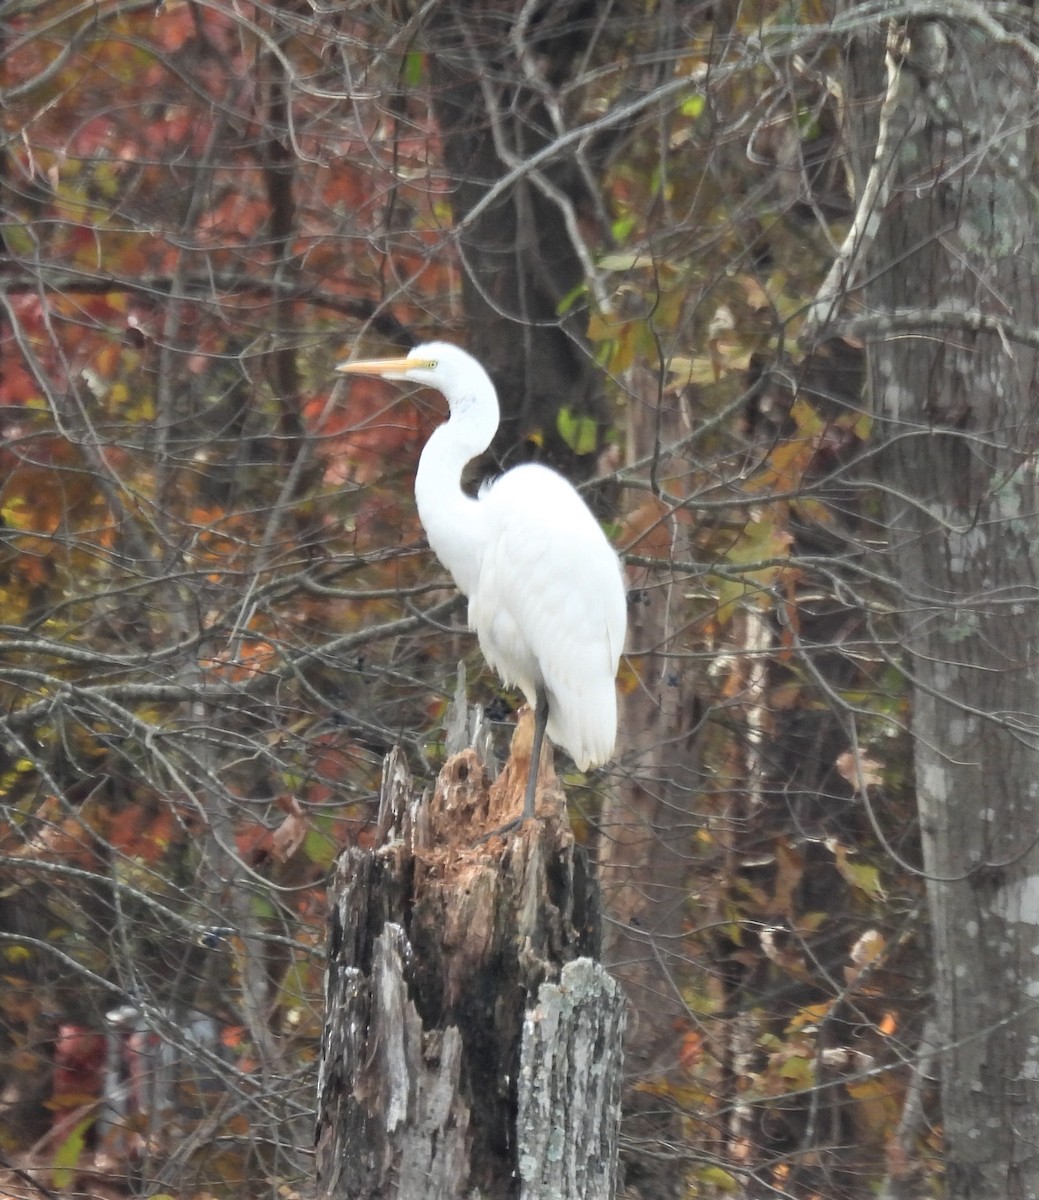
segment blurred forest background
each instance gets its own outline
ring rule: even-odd
[[[627,564],[630,622],[616,763],[586,776],[560,760],[575,829],[600,869],[607,961],[632,1000],[622,1164],[630,1200],[720,1196],[818,1198],[1035,1195],[1039,918],[1036,795],[1035,449],[1035,69],[1031,7],[826,0],[339,0],[9,0],[0,9],[0,1179],[4,1195],[295,1196],[310,1187],[325,942],[325,877],[339,850],[369,839],[384,754],[401,743],[417,779],[433,781],[459,660],[506,748],[515,700],[483,666],[456,594],[425,546],[410,491],[420,446],[443,412],[439,397],[333,376],[333,363],[444,336],[477,354],[499,385],[504,419],[488,470],[535,457],[581,484]]]

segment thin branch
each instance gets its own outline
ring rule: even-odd
[[[10,295],[49,293],[96,295],[111,293],[129,293],[165,301],[177,287],[182,297],[200,301],[242,304],[245,296],[260,296],[272,303],[287,301],[303,303],[361,321],[372,323],[379,332],[390,338],[408,334],[399,320],[386,309],[384,302],[365,298],[339,296],[322,290],[319,283],[307,284],[294,279],[233,272],[205,272],[181,277],[160,273],[128,277],[105,273],[80,272],[64,267],[55,267],[24,258],[8,257],[0,267],[0,292]]]
[[[0,717],[0,728],[17,729],[46,718],[60,705],[175,703],[199,701],[214,704],[235,698],[267,696],[309,664],[336,659],[362,646],[417,630],[448,615],[462,606],[463,597],[454,595],[427,611],[343,635],[319,646],[305,649],[287,659],[282,665],[266,672],[258,672],[245,680],[221,682],[211,676],[196,682],[146,683],[127,681],[110,684],[79,684],[60,679],[49,673],[20,667],[4,667],[0,673],[6,679],[49,691],[50,695]],[[140,666],[148,666],[149,658],[145,653],[140,660]]]
[[[807,311],[799,340],[803,346],[812,344],[826,328],[846,295],[856,274],[879,233],[881,219],[889,198],[892,167],[898,139],[895,135],[896,115],[904,107],[905,98],[901,62],[892,44],[892,33],[885,56],[887,87],[880,111],[875,155],[849,230],[825,277]]]

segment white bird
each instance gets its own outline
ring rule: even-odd
[[[625,589],[619,559],[583,499],[565,478],[541,464],[520,464],[484,486],[475,500],[461,489],[464,466],[488,448],[500,422],[497,393],[486,371],[474,358],[453,344],[434,342],[419,346],[404,358],[347,362],[337,365],[337,372],[410,381],[440,390],[449,402],[450,418],[433,432],[422,451],[415,482],[417,508],[431,547],[469,601],[468,617],[486,659],[507,686],[518,686],[535,713],[535,727],[523,819],[534,817],[537,773],[543,736],[565,749],[581,770],[606,762],[614,752],[617,723],[615,680],[626,631]]]

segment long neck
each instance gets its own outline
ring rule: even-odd
[[[488,448],[498,424],[498,409],[493,390],[489,394],[457,397],[449,397],[452,414],[450,420],[436,429],[427,442],[421,455],[415,482],[416,505],[431,548],[450,573],[465,596],[471,596],[477,584],[486,537],[479,501],[466,495],[461,488],[462,471],[468,462]]]

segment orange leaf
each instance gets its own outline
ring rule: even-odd
[[[681,1042],[679,1052],[679,1059],[682,1067],[688,1070],[692,1069],[703,1056],[704,1044],[703,1034],[695,1030],[691,1030],[686,1033]]]
[[[848,750],[838,755],[835,765],[839,774],[860,792],[866,788],[879,786],[883,783],[882,764],[870,756]]]
[[[306,835],[308,827],[307,819],[296,797],[281,797],[278,802],[280,807],[287,808],[288,814],[283,821],[274,832],[272,838],[272,855],[275,860],[284,862],[299,849]]]
[[[794,896],[804,874],[805,865],[802,853],[785,838],[779,838],[775,846],[776,872],[774,904],[774,912],[793,918],[795,911]]]

